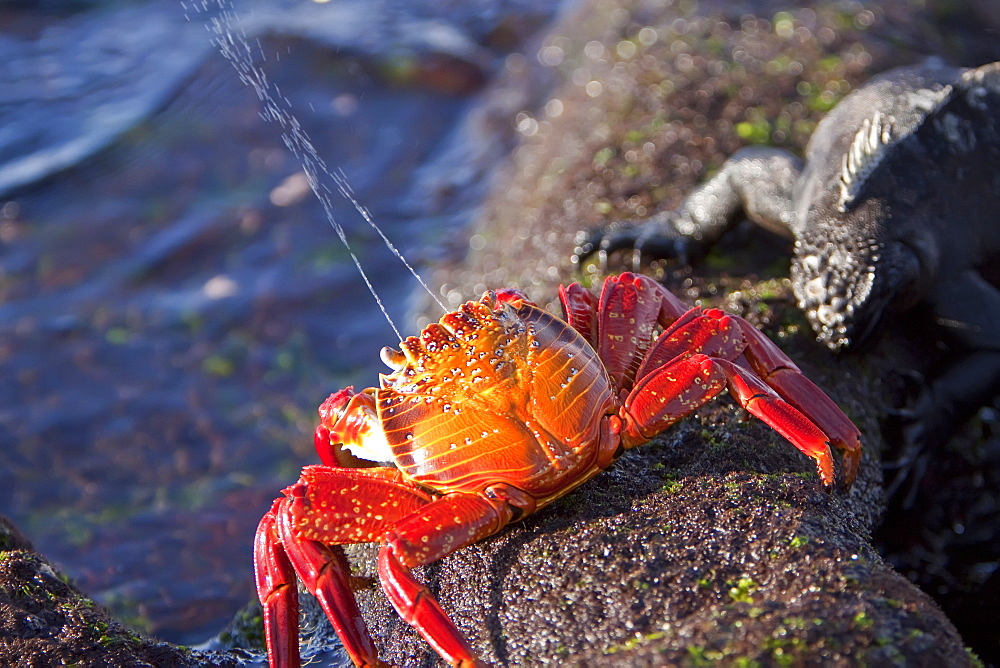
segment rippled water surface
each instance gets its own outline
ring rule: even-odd
[[[281,143],[280,129],[261,120],[262,103],[210,45],[204,15],[186,13],[178,2],[88,7],[72,15],[9,10],[0,17],[0,57],[7,98],[0,109],[0,293],[0,486],[0,512],[10,517],[83,588],[125,620],[174,642],[195,643],[214,633],[252,596],[251,543],[257,521],[280,489],[294,480],[301,465],[314,461],[311,438],[317,404],[345,383],[375,383],[379,348],[395,340],[304,181],[299,163]],[[286,2],[306,18],[258,3],[250,45],[329,165],[342,169],[360,199],[407,256],[419,260],[462,216],[433,185],[453,177],[446,151],[478,87],[503,50],[480,46],[492,20],[468,6],[455,22],[458,10],[423,2],[404,11],[390,3],[339,3],[327,30],[317,30],[319,5]],[[342,199],[336,212],[394,318],[403,323],[414,283],[374,238],[374,233]],[[429,45],[432,25],[443,25],[476,48],[455,57]]]

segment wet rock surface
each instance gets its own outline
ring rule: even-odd
[[[946,604],[963,597],[995,569],[997,525],[992,511],[963,510],[981,521],[960,561],[945,520],[973,497],[995,510],[990,484],[968,474],[949,479],[962,501],[936,513],[908,514],[897,507],[889,527],[905,520],[912,552],[892,541],[891,563],[909,565],[904,577],[871,546],[883,514],[880,464],[885,420],[900,403],[898,376],[934,357],[935,343],[889,333],[877,350],[863,356],[834,358],[815,346],[787,288],[788,246],[754,232],[724,243],[694,271],[659,264],[650,270],[688,299],[727,306],[757,322],[836,400],[864,431],[866,452],[861,477],[849,495],[825,497],[811,477],[790,476],[788,470],[809,470],[792,449],[757,423],[740,423],[731,405],[705,411],[655,446],[629,453],[607,474],[521,526],[427,569],[434,591],[487,657],[516,665],[564,660],[601,665],[750,660],[768,663],[896,661],[925,665],[973,662],[963,640],[934,601],[909,581],[936,582]],[[437,277],[454,304],[490,286],[518,285],[540,300],[552,297],[556,283],[601,276],[603,268],[592,264],[575,276],[564,268],[579,229],[675,207],[687,191],[741,145],[763,143],[801,150],[819,118],[849,90],[875,73],[932,56],[970,65],[997,59],[992,31],[969,23],[962,3],[936,3],[917,11],[905,3],[841,5],[817,2],[804,9],[735,5],[592,2],[542,40],[537,53],[568,80],[539,110],[520,119],[524,137],[497,192],[468,238],[469,255]],[[422,643],[398,625],[387,643],[392,660],[420,663]],[[394,622],[385,605],[373,595],[377,629]],[[939,554],[937,577],[929,576],[919,554]],[[996,642],[985,637],[973,647],[995,662]],[[966,578],[941,577],[948,555]],[[611,267],[631,266],[629,258],[610,258]],[[924,535],[923,516],[940,528]],[[785,448],[780,464],[764,454]],[[738,442],[740,464],[728,460]],[[988,620],[963,619],[982,629]]]
[[[743,458],[740,452],[762,447],[777,450],[766,434],[735,436],[723,426],[720,437],[729,444],[711,446],[692,429],[622,460],[613,471],[545,513],[489,542],[462,551],[431,571],[436,593],[486,658],[511,666],[566,662],[578,665],[683,665],[707,661],[777,663],[877,664],[901,659],[928,665],[964,665],[968,660],[960,636],[931,601],[877,556],[850,518],[849,501],[825,495],[808,475],[743,473],[766,460],[780,471],[782,455]],[[383,611],[391,626],[386,657],[401,665],[434,664],[412,632]]]

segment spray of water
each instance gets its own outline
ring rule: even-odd
[[[282,128],[282,138],[289,151],[299,160],[312,190],[321,203],[328,220],[340,239],[377,304],[400,341],[402,336],[350,245],[343,228],[334,216],[332,198],[335,192],[350,202],[366,222],[375,230],[386,245],[444,312],[446,307],[387,237],[355,195],[342,170],[331,171],[292,111],[292,104],[268,78],[266,72],[255,64],[259,60],[266,63],[266,56],[259,40],[254,40],[258,53],[252,51],[249,38],[239,24],[237,16],[230,0],[213,0],[220,11],[212,15],[206,23],[212,42],[235,69],[241,81],[254,90],[264,107],[261,116],[265,121],[277,123]],[[187,11],[206,13],[212,4],[210,0],[189,4],[182,0],[181,5]]]

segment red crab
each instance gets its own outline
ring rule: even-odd
[[[816,461],[820,478],[829,489],[835,481],[831,444],[844,452],[844,483],[853,482],[861,455],[859,430],[767,337],[741,318],[713,309],[689,308],[658,283],[642,275],[625,274],[605,280],[599,300],[577,283],[560,289],[565,321],[538,307],[517,290],[490,291],[401,343],[402,352],[384,348],[382,358],[394,371],[380,377],[380,387],[336,392],[321,407],[315,442],[324,464],[305,467],[298,482],[284,490],[260,523],[255,542],[256,577],[272,667],[299,665],[297,576],[317,598],[356,665],[382,665],[349,583],[350,571],[341,544],[379,542],[378,572],[383,590],[399,614],[448,662],[461,666],[484,665],[429,591],[412,577],[411,570],[489,536],[558,499],[610,466],[624,450],[642,444],[728,387],[734,399]],[[371,469],[340,466],[344,448],[361,458],[388,463]]]

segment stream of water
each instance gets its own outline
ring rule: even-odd
[[[311,440],[318,403],[345,384],[371,385],[380,366],[378,349],[397,340],[326,219],[338,220],[393,321],[405,324],[415,282],[338,187],[311,180],[328,201],[316,200],[301,161],[306,145],[341,172],[351,192],[408,259],[428,258],[440,239],[468,218],[474,199],[455,207],[445,194],[456,170],[455,132],[506,47],[489,44],[491,27],[526,11],[527,3],[307,3],[239,3],[242,23],[217,37],[246,36],[254,64],[274,87],[272,98],[244,85],[214,49],[204,25],[220,14],[212,6],[194,13],[174,2],[151,1],[63,14],[5,11],[0,53],[11,94],[0,110],[11,131],[0,138],[0,371],[7,381],[0,386],[1,513],[10,517],[82,588],[125,621],[174,643],[194,644],[217,632],[252,595],[251,543],[256,523],[281,488],[294,481],[301,465],[315,461]],[[288,110],[307,141],[291,154],[274,126],[261,121],[275,110],[276,99]]]

